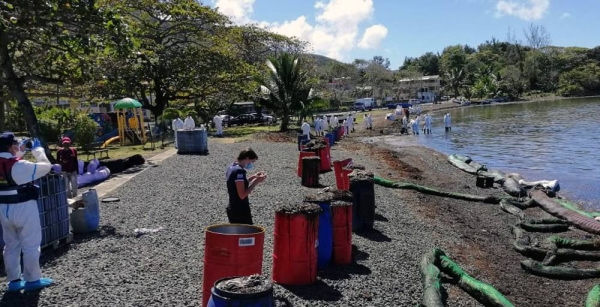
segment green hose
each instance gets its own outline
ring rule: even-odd
[[[458,199],[470,201],[474,201],[487,203],[494,204],[499,204],[501,200],[506,198],[494,196],[481,196],[441,191],[432,188],[410,183],[400,182],[395,182],[381,178],[382,177],[375,176],[374,179],[375,184],[390,188],[402,189],[409,190],[414,190],[426,194],[434,195],[438,196]]]
[[[585,303],[585,307],[600,307],[600,285],[595,285],[589,292]]]
[[[485,306],[494,307],[514,307],[514,305],[492,286],[476,279],[467,274],[458,264],[454,262],[440,250],[436,250],[436,254],[438,255],[436,263],[439,268],[445,273],[457,280],[459,287]]]
[[[556,236],[551,236],[546,239],[546,241],[552,243],[558,248],[569,248],[583,250],[600,250],[600,239],[588,240],[578,240],[572,239]]]
[[[521,261],[521,266],[523,269],[532,273],[535,275],[558,279],[573,280],[585,279],[592,278],[596,278],[600,277],[600,269],[580,269],[576,268],[564,267],[546,266],[539,262],[529,259]]]
[[[420,270],[423,282],[423,294],[420,307],[444,307],[441,292],[441,273],[439,269],[435,264],[438,249],[434,249],[424,255],[420,264]]]
[[[600,212],[590,212],[580,209],[574,204],[562,199],[554,198],[555,202],[567,209],[569,209],[587,217],[592,218],[594,218],[600,216]]]

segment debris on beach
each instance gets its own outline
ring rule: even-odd
[[[226,292],[242,294],[251,294],[263,292],[271,288],[272,286],[271,282],[266,278],[260,275],[255,274],[255,275],[239,277],[234,278],[225,280],[220,282],[215,285],[216,288],[222,291]]]
[[[313,215],[319,215],[322,211],[321,207],[316,204],[308,202],[301,202],[303,203],[287,204],[278,204],[276,208],[276,212],[286,214],[292,215],[296,214]]]

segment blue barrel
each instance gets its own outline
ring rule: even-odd
[[[211,296],[207,306],[210,307],[275,307],[274,297],[272,284],[268,283],[268,286],[262,291],[255,293],[242,293],[244,294],[230,292],[221,290],[216,287],[221,282],[239,277],[228,277],[223,279],[218,280],[215,285],[211,290]]]
[[[329,264],[331,260],[332,256],[333,248],[333,235],[332,218],[330,204],[331,203],[325,202],[323,203],[319,203],[319,205],[323,210],[320,215],[319,220],[318,242],[317,253],[317,268],[320,270],[326,268]]]
[[[297,138],[298,151],[301,151],[301,145],[304,144],[303,141],[309,141],[309,136],[307,135],[303,135],[299,134]]]
[[[329,143],[331,147],[332,146],[335,144],[335,135],[332,133],[330,132],[324,135],[329,139]]]
[[[178,154],[208,154],[207,135],[207,129],[198,128],[193,130],[177,130],[177,144]]]
[[[333,130],[334,132],[334,140],[336,141],[340,141],[340,137],[339,132],[340,129],[344,129],[342,128],[344,127],[338,126]]]

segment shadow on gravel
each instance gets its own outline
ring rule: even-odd
[[[388,219],[384,216],[378,213],[375,213],[374,219],[376,220],[374,221],[389,222],[389,219]]]
[[[354,233],[357,235],[364,238],[377,242],[391,242],[392,240],[391,238],[384,234],[380,231],[376,229],[371,230]]]
[[[319,272],[318,276],[319,276],[325,279],[332,280],[336,280],[349,279],[353,275],[369,275],[372,273],[371,269],[365,266],[354,261],[349,265],[341,266],[337,266],[333,265],[329,267],[325,271]]]
[[[133,237],[133,234],[129,235],[124,234],[116,232],[115,228],[109,225],[100,226],[99,231],[83,234],[78,234],[74,235],[74,242],[81,243],[96,239],[102,239],[107,237],[111,237],[119,239]]]
[[[287,298],[283,297],[275,296],[275,306],[278,307],[293,307],[293,304]]]
[[[352,257],[353,261],[360,261],[369,259],[369,253],[359,250],[357,246],[356,245],[352,245]]]
[[[313,301],[325,301],[332,302],[339,301],[342,297],[341,292],[327,284],[321,280],[318,280],[313,284],[305,286],[282,286],[282,287],[304,300]]]
[[[3,296],[0,300],[0,307],[18,306],[23,307],[38,306],[39,302],[39,290],[34,292],[25,293],[15,292],[5,292]]]

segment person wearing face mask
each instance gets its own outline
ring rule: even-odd
[[[33,291],[48,287],[55,282],[51,279],[41,277],[41,271],[39,262],[42,234],[37,201],[39,194],[39,188],[33,185],[33,181],[46,175],[51,171],[52,167],[39,140],[33,139],[31,152],[36,159],[35,163],[20,159],[24,153],[25,145],[18,143],[12,133],[3,133],[0,137],[0,222],[2,227],[5,244],[3,255],[4,265],[8,282],[8,291],[15,292],[22,290]],[[21,269],[21,253],[22,255],[23,269]]]
[[[251,176],[247,177],[247,171],[253,169],[254,164],[258,158],[257,154],[250,148],[240,151],[236,161],[229,166],[226,172],[227,187],[229,198],[229,203],[226,211],[228,217],[229,223],[236,224],[253,224],[249,200],[248,196],[253,191],[256,186],[265,180],[267,176],[263,171]]]
[[[75,148],[71,147],[71,140],[67,137],[63,137],[61,141],[63,146],[63,148],[57,151],[57,159],[61,166],[61,170],[66,173],[65,174],[67,181],[67,194],[69,198],[75,198],[77,195],[78,183],[77,185],[78,165],[78,159],[77,152]]]

